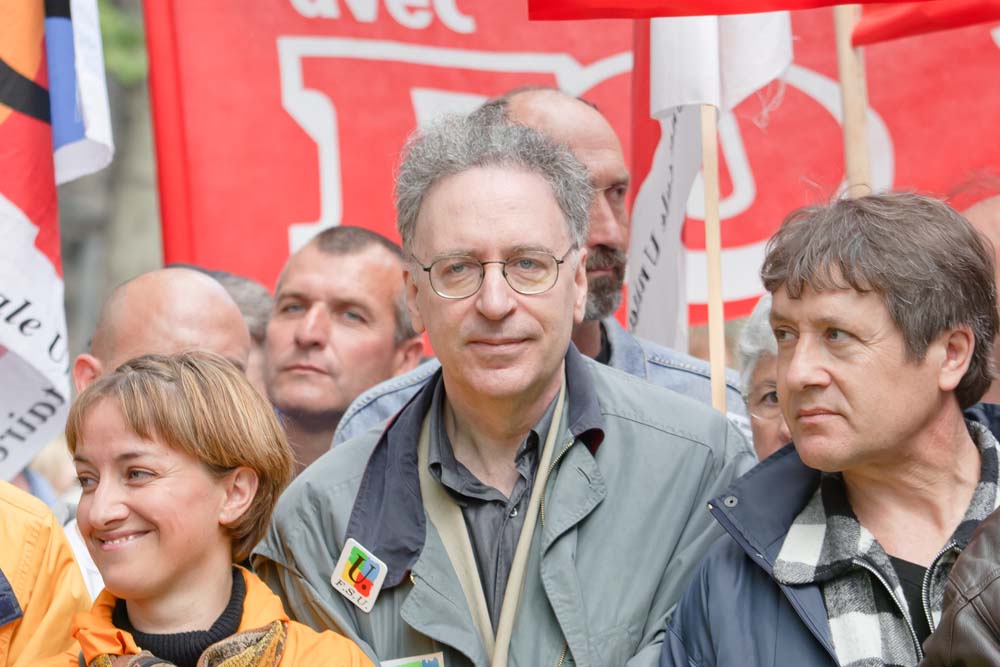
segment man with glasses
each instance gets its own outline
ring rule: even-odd
[[[514,122],[525,125],[568,147],[587,170],[591,184],[596,192],[588,213],[589,231],[581,246],[587,248],[588,299],[583,320],[573,328],[573,341],[580,352],[612,367],[709,404],[711,400],[708,365],[689,355],[634,337],[623,328],[613,315],[621,303],[629,240],[629,217],[626,204],[629,176],[621,146],[614,131],[602,114],[587,102],[553,89],[521,88],[488,101],[484,106]],[[334,437],[335,445],[361,434],[392,416],[423,386],[438,368],[437,362],[428,362],[410,373],[388,380],[363,393],[345,412]],[[744,429],[749,429],[735,374],[728,379],[727,409],[731,418]],[[737,453],[747,468],[755,462],[749,446]]]
[[[469,117],[453,117],[414,136],[407,145],[396,185],[397,223],[409,261],[406,271],[407,301],[416,331],[426,330],[442,366],[381,434],[373,431],[329,451],[301,475],[280,500],[270,532],[255,552],[254,567],[284,599],[290,614],[316,628],[333,628],[353,638],[380,664],[498,665],[655,665],[667,618],[695,563],[718,534],[710,528],[704,501],[737,475],[731,452],[744,440],[723,416],[699,403],[587,359],[570,343],[574,327],[583,317],[587,299],[586,236],[593,191],[584,168],[567,149],[487,108]]]

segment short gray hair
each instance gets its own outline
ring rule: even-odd
[[[993,253],[981,235],[959,213],[935,198],[911,193],[886,193],[836,201],[829,205],[808,207],[792,212],[769,242],[760,277],[771,294],[783,286],[791,298],[798,298],[806,285],[817,291],[834,287],[877,293],[902,334],[909,360],[922,361],[930,343],[946,329],[968,325],[975,338],[971,364],[954,392],[962,410],[979,401],[993,380],[992,350],[998,325]]]
[[[772,295],[768,292],[761,296],[744,326],[741,332],[738,343],[737,356],[740,369],[740,387],[744,396],[749,395],[751,378],[760,360],[766,356],[777,358],[777,343],[770,322]]]
[[[425,129],[418,130],[412,134],[405,145],[397,175],[395,190],[398,229],[405,251],[411,252],[416,223],[424,197],[437,182],[450,176],[478,167],[500,167],[537,174],[548,183],[564,217],[571,240],[579,247],[585,246],[589,223],[589,209],[594,195],[586,169],[567,148],[554,142],[535,130],[506,120],[502,110],[495,107],[484,107],[467,116],[453,115],[447,116]]]

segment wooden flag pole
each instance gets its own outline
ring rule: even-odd
[[[847,195],[853,198],[871,193],[870,155],[867,131],[867,99],[864,62],[861,49],[852,47],[851,42],[852,33],[861,16],[861,5],[834,6],[834,16],[839,74],[842,98],[845,167],[847,182]]]
[[[724,314],[721,281],[721,234],[719,214],[719,173],[716,108],[711,105],[701,105],[702,170],[703,174],[705,203],[705,238],[707,265],[709,346],[712,404],[715,409],[726,414],[725,349]]]

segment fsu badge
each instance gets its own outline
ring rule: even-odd
[[[332,586],[365,613],[370,612],[379,593],[387,573],[385,564],[352,538],[348,538],[331,578]]]

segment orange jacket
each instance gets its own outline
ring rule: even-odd
[[[40,656],[50,655],[71,645],[71,623],[75,614],[88,608],[90,601],[79,569],[65,536],[52,513],[41,501],[5,482],[0,481],[0,572],[3,576],[0,580],[0,667],[20,667],[34,664]]]
[[[372,663],[353,641],[331,631],[317,632],[302,624],[289,620],[278,597],[253,573],[241,568],[247,585],[242,617],[238,631],[260,628],[277,620],[288,621],[288,631],[280,665],[300,667],[318,666],[371,667]],[[72,649],[54,658],[42,662],[40,667],[78,667],[81,650],[87,664],[99,654],[122,655],[138,654],[141,650],[128,632],[115,628],[112,623],[112,615],[117,599],[105,589],[97,598],[91,611],[78,614],[74,618],[72,634],[78,641]]]

